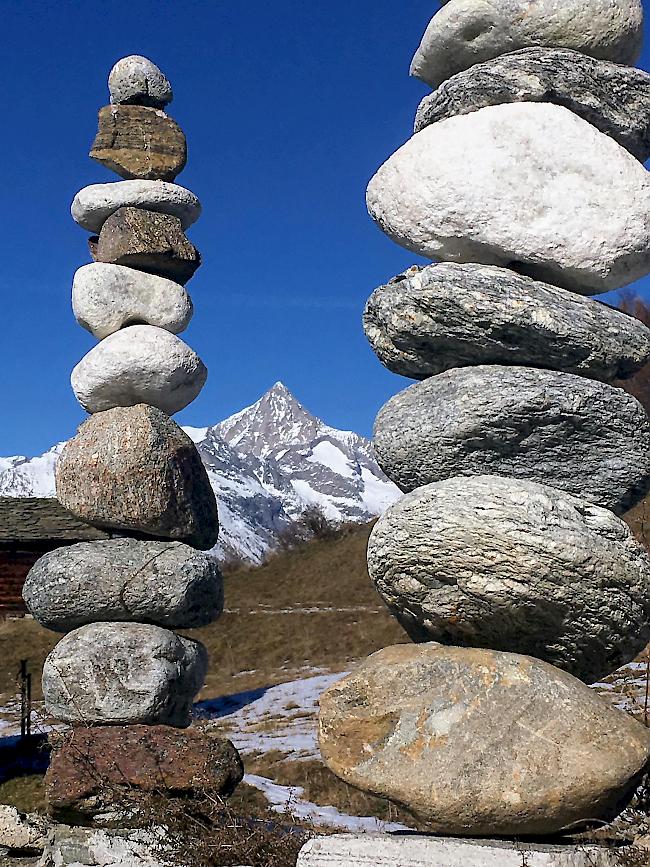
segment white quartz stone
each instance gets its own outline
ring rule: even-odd
[[[71,206],[72,217],[82,228],[97,234],[108,217],[122,207],[134,207],[174,216],[180,219],[184,231],[200,217],[201,205],[196,195],[178,184],[156,180],[123,180],[116,182],[90,185],[82,189],[75,197]]]

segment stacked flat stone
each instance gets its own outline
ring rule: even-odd
[[[650,732],[586,687],[635,657],[650,642],[650,558],[619,517],[650,489],[650,423],[641,405],[613,382],[632,375],[650,360],[650,329],[622,312],[585,296],[621,287],[650,272],[650,182],[642,162],[650,153],[650,75],[618,64],[634,62],[640,48],[642,16],[640,0],[500,1],[448,0],[433,18],[413,62],[412,73],[437,88],[419,107],[414,135],[378,171],[367,188],[368,211],[389,238],[438,264],[412,268],[372,293],[364,315],[365,332],[380,361],[393,372],[419,381],[389,400],[376,419],[373,443],[382,469],[406,493],[377,523],[368,542],[368,570],[379,593],[415,643],[379,651],[327,692],[321,700],[320,736],[323,759],[346,782],[405,805],[438,833],[465,836],[556,834],[613,818],[625,803],[650,762]]]
[[[184,285],[201,261],[184,232],[201,214],[196,195],[172,182],[187,160],[183,131],[163,110],[172,98],[171,86],[159,69],[148,59],[134,55],[118,61],[109,76],[111,104],[99,111],[99,129],[90,155],[126,179],[85,188],[74,199],[71,212],[78,225],[97,235],[89,243],[95,262],[81,267],[74,276],[72,301],[75,317],[99,342],[72,371],[72,388],[89,417],[63,451],[55,471],[58,500],[77,517],[112,532],[109,541],[79,544],[49,552],[32,569],[23,588],[27,608],[44,627],[66,634],[49,655],[43,669],[43,695],[49,714],[73,726],[47,776],[49,801],[53,814],[84,815],[84,821],[100,821],[109,801],[113,814],[120,799],[101,791],[97,780],[77,780],[65,768],[93,769],[111,744],[108,789],[120,787],[125,801],[143,784],[160,788],[161,782],[135,783],[130,742],[156,766],[195,764],[202,789],[208,776],[223,795],[231,792],[244,773],[237,752],[227,741],[216,753],[200,734],[168,735],[165,727],[186,728],[190,723],[193,700],[203,685],[209,659],[203,645],[173,632],[206,625],[221,615],[224,585],[216,561],[204,552],[216,545],[218,533],[217,505],[206,471],[193,442],[170,417],[198,396],[208,373],[198,356],[176,335],[187,327],[194,308]],[[191,789],[189,774],[174,785],[176,792]],[[80,744],[89,762],[79,765]]]

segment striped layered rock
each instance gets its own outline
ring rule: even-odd
[[[450,78],[420,103],[415,122],[415,133],[427,126],[453,116],[467,114],[487,106],[516,102],[543,102],[562,106],[572,111],[615,140],[643,163],[650,157],[650,75],[645,71],[592,58],[578,52],[565,49],[534,47],[503,55],[475,66]]]
[[[497,475],[547,484],[622,514],[639,501],[650,488],[650,422],[640,402],[621,389],[582,377],[533,368],[494,365],[456,368],[413,385],[391,398],[376,417],[373,445],[379,464],[389,478],[405,491],[456,476]]]
[[[380,361],[392,372],[415,379],[424,379],[454,367],[500,364],[544,367],[605,381],[632,376],[650,359],[650,329],[633,317],[601,303],[519,275],[509,270],[476,264],[443,263],[422,268],[415,266],[376,290],[367,303],[363,319],[365,333]]]
[[[650,641],[650,558],[626,525],[609,511],[545,485],[490,476],[458,477],[423,487],[405,496],[383,515],[373,529],[368,546],[368,568],[372,580],[386,604],[414,640],[512,651],[538,657],[591,683],[634,659]]]

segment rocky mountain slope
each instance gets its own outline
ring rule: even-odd
[[[222,558],[240,557],[259,563],[268,551],[277,547],[279,535],[310,506],[318,505],[332,522],[365,522],[382,513],[398,496],[398,490],[382,473],[373,456],[370,441],[356,434],[332,428],[308,412],[282,383],[277,383],[251,406],[212,426],[185,429],[196,443],[218,499],[221,528],[220,540],[216,553]],[[0,496],[54,496],[54,466],[64,443],[59,443],[41,456],[0,458]]]

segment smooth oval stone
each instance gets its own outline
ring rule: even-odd
[[[184,133],[175,121],[160,110],[138,105],[110,105],[100,109],[98,119],[98,130],[90,152],[90,157],[126,179],[147,179],[171,181],[185,168],[187,158],[187,147]]]
[[[169,415],[179,412],[198,396],[207,378],[207,370],[197,354],[179,338],[163,329],[148,325],[133,325],[113,333],[96,345],[75,367],[71,376],[72,388],[80,404],[91,414],[118,407],[132,406],[145,403],[159,408]]]
[[[43,668],[43,691],[45,706],[49,714],[62,721],[74,724],[163,724],[182,728],[189,726],[193,699],[202,687],[208,664],[207,653],[203,645],[157,626],[135,623],[92,623],[71,632],[60,641],[46,659]]]
[[[453,369],[414,385],[391,398],[376,417],[373,446],[383,472],[404,491],[455,476],[492,474],[543,483],[576,495],[621,514],[642,498],[650,487],[650,423],[643,407],[636,399],[619,388],[566,373],[524,367],[480,366]]]
[[[430,824],[431,831],[448,835],[475,836],[550,834],[605,822],[614,817],[628,799],[650,756],[650,732],[572,677],[539,660],[513,654],[430,645],[388,647],[372,655],[320,697],[320,749],[326,765],[347,783],[404,805]]]
[[[634,317],[601,303],[496,267],[471,264],[444,263],[421,268],[415,266],[374,291],[367,304],[363,319],[366,336],[382,364],[395,373],[416,379],[423,379],[456,367],[486,364],[507,364],[545,367],[605,381],[632,376],[650,359],[650,329]]]
[[[118,408],[93,415],[81,425],[76,435],[64,447],[56,466],[56,493],[62,506],[86,523],[166,539],[178,540],[205,551],[216,544],[218,536],[217,504],[207,473],[195,445],[179,426],[157,408],[142,404],[134,407]]]
[[[81,227],[93,233],[99,233],[106,219],[122,207],[134,207],[174,216],[179,219],[184,231],[200,217],[201,207],[199,200],[192,192],[177,184],[154,180],[124,180],[116,182],[90,185],[81,190],[75,197],[71,206],[72,217]]]
[[[98,238],[90,238],[89,243],[92,257],[99,262],[123,265],[172,280],[183,285],[193,276],[201,263],[200,253],[190,242],[183,231],[179,219],[173,216],[131,207],[121,208],[105,220]]]
[[[450,76],[497,56],[523,48],[537,46],[572,49],[597,58],[630,65],[634,64],[640,54],[643,35],[643,9],[641,0],[551,0],[500,0],[496,2],[481,0],[445,0],[444,5],[432,18],[411,64],[411,74],[435,88]]]
[[[112,540],[77,544],[50,551],[40,558],[30,571],[23,587],[23,598],[32,616],[46,628],[60,632],[66,632],[93,622],[133,621],[151,623],[173,629],[189,629],[207,625],[217,619],[223,609],[223,582],[216,560],[182,543],[118,538]]]
[[[430,641],[523,653],[543,659],[590,683],[631,661],[650,642],[650,558],[626,525],[609,511],[545,485],[490,476],[468,478],[457,477],[421,488],[403,497],[383,515],[373,529],[368,546],[368,566],[372,580],[390,610],[415,642]]]
[[[176,334],[186,330],[193,314],[192,302],[186,290],[180,285],[166,278],[146,273],[126,266],[104,263],[91,263],[78,269],[74,276],[72,292],[73,312],[79,324],[98,338],[102,339],[127,326],[141,324],[155,326]]]
[[[521,103],[492,106],[435,123],[412,137],[380,168],[368,186],[367,200],[371,216],[394,241],[426,258],[460,262],[478,262],[512,268],[519,273],[588,295],[616,289],[644,276],[650,269],[650,184],[646,169],[621,146],[564,107],[540,103]]]
[[[567,108],[615,140],[643,163],[650,157],[650,75],[645,71],[592,58],[578,52],[565,49],[537,47],[509,53],[477,65],[448,79],[436,90],[424,98],[419,107],[415,122],[415,133],[427,126],[453,116],[467,114],[490,105],[518,102],[540,102],[556,104]]]
[[[173,94],[171,84],[156,65],[144,56],[136,55],[130,55],[119,60],[110,71],[108,82],[111,103],[118,104],[132,104],[162,108],[173,100]]]

